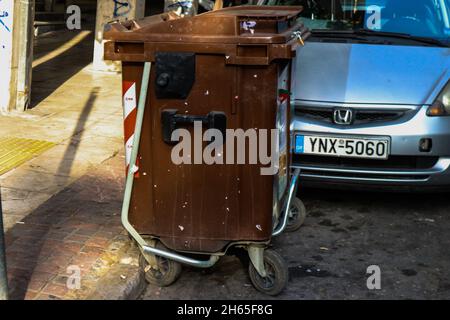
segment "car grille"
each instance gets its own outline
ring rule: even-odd
[[[393,121],[398,119],[405,115],[407,111],[403,110],[377,110],[371,109],[351,108],[355,112],[355,116],[353,124],[361,124],[377,122],[382,122]],[[300,117],[303,117],[319,121],[325,121],[323,122],[334,123],[333,118],[334,108],[330,107],[317,107],[299,106],[295,106],[295,114]]]
[[[352,169],[360,169],[400,170],[429,169],[435,166],[439,159],[439,157],[429,156],[391,156],[386,160],[364,159],[336,157],[329,157],[309,155],[293,155],[293,165],[339,168]]]
[[[428,175],[399,175],[379,174],[357,173],[348,173],[332,172],[332,173],[316,171],[308,170],[302,170],[301,172],[302,176],[318,178],[328,179],[343,178],[347,179],[352,179],[360,180],[358,179],[385,181],[391,181],[393,180],[397,182],[408,181],[425,181],[431,177]]]

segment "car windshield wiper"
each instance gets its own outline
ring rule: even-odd
[[[320,36],[324,35],[330,35],[342,37],[366,36],[383,37],[388,37],[415,41],[433,45],[441,47],[449,47],[449,45],[439,40],[432,38],[422,37],[416,36],[409,34],[403,33],[385,32],[366,29],[352,30],[334,30],[312,29],[312,35]]]
[[[342,38],[346,39],[353,40],[368,42],[375,42],[379,43],[381,41],[371,41],[365,37],[364,36],[355,34],[352,30],[348,31],[349,30],[344,30],[340,31],[334,30],[312,29],[314,30],[311,30],[312,36],[311,34],[312,37],[337,38]]]
[[[360,30],[355,30],[354,29],[353,34],[365,36],[370,36],[389,37],[410,40],[435,45],[442,47],[449,47],[449,45],[439,40],[432,38],[416,36],[409,34],[405,33],[385,32],[366,29],[358,29]]]

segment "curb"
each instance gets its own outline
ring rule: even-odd
[[[106,276],[99,280],[96,290],[91,295],[87,297],[87,300],[134,300],[138,299],[145,289],[146,285],[144,277],[137,266],[130,267],[129,265],[119,264],[115,264],[111,269]]]
[[[118,263],[113,264],[105,275],[99,279],[93,292],[87,296],[86,300],[134,300],[138,299],[145,289],[147,285],[143,273],[142,273],[138,264],[138,258],[139,252],[134,243],[130,243],[130,247],[127,252],[123,255]]]

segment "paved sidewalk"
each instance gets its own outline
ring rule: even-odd
[[[56,146],[18,168],[0,176],[0,184],[2,188],[2,198],[6,230],[11,227],[39,205],[86,173],[90,166],[96,165],[118,153],[123,147],[121,93],[120,75],[100,74],[89,71],[93,38],[88,34],[82,41],[55,57],[34,67],[33,72],[32,110],[20,114],[4,115],[0,116],[0,136],[4,136],[42,140],[56,143]],[[39,41],[36,49],[38,60],[52,53],[40,53],[43,47],[52,51],[55,47],[60,50],[65,49],[61,43],[76,37],[80,33],[60,32]],[[69,69],[74,74],[67,74]],[[57,40],[57,44],[52,44]]]
[[[110,282],[110,292],[120,298],[118,293],[131,276],[137,279],[136,259],[129,256],[130,242],[120,223],[120,213],[125,171],[124,167],[121,92],[121,75],[96,73],[91,72],[89,64],[92,58],[93,33],[83,32],[58,32],[37,40],[33,73],[32,109],[25,113],[0,116],[0,135],[18,138],[29,138],[53,142],[55,146],[31,160],[0,176],[1,196],[6,231],[7,257],[11,295],[12,299],[85,299],[91,297],[111,297],[97,287],[105,275],[114,277],[117,281]],[[81,273],[81,289],[69,290],[66,284],[69,276],[79,269]],[[121,270],[119,275],[111,275],[111,268]]]
[[[6,236],[9,278],[13,299],[25,299],[86,298],[95,290],[97,281],[107,272],[109,267],[118,261],[128,248],[130,243],[121,226],[119,217],[120,213],[123,181],[123,157],[115,157],[107,161],[51,197],[8,230]],[[81,272],[80,287],[70,291],[67,285],[68,277],[78,270]]]

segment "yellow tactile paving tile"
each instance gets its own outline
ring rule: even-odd
[[[14,168],[42,153],[55,145],[55,143],[46,141],[30,139],[10,137],[0,138],[0,175]]]

